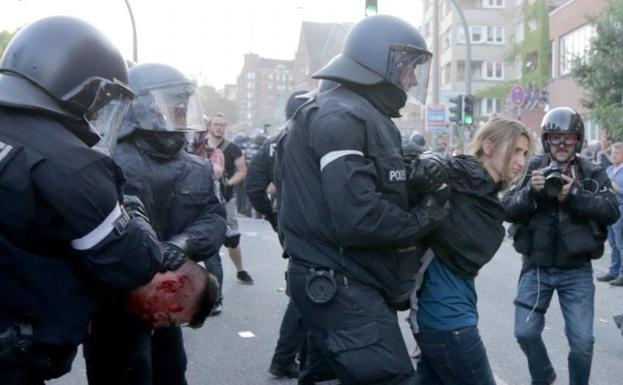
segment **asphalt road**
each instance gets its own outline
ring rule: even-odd
[[[222,253],[225,272],[223,314],[212,318],[199,330],[185,330],[186,347],[189,361],[187,376],[190,385],[275,385],[296,384],[293,380],[272,379],[266,372],[276,341],[281,318],[287,302],[284,292],[283,272],[287,263],[281,259],[279,244],[269,225],[263,221],[251,219],[240,219],[243,234],[241,244],[245,267],[256,281],[254,286],[246,286],[237,282],[233,266],[224,249]],[[514,297],[521,260],[506,240],[498,254],[481,272],[476,282],[479,297],[480,329],[497,381],[499,385],[517,385],[530,383],[526,360],[513,337]],[[595,350],[591,380],[591,385],[613,385],[622,383],[620,369],[623,358],[623,338],[613,322],[612,315],[623,311],[623,288],[614,288],[596,281]],[[558,301],[554,298],[548,312],[544,338],[559,378],[557,384],[568,384],[567,363],[568,346],[563,330],[564,326]],[[51,385],[86,385],[83,360],[78,358],[71,373],[56,381],[51,381]],[[605,257],[594,263],[595,271],[605,271],[609,262],[609,252]],[[410,350],[414,344],[406,322],[401,323]],[[240,332],[252,332],[252,338],[242,338]],[[402,321],[406,313],[399,316]]]

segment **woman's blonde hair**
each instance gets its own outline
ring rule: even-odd
[[[508,188],[512,181],[509,176],[507,170],[517,142],[522,135],[528,140],[528,150],[531,154],[533,145],[532,137],[525,125],[518,121],[497,117],[490,120],[477,130],[471,145],[471,153],[475,156],[482,160],[484,153],[484,145],[485,141],[490,141],[493,145],[493,152],[498,151],[504,144],[508,143],[503,159],[505,164],[504,172],[502,176],[502,181],[503,189]]]

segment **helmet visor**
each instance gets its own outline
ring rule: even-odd
[[[124,118],[130,106],[133,94],[129,89],[120,83],[115,82],[101,81],[95,97],[87,111],[83,116],[85,121],[89,124],[91,131],[101,139],[92,147],[108,155],[112,154]]]
[[[432,54],[426,50],[403,44],[395,44],[390,47],[387,75],[387,78],[395,85],[403,90],[407,95],[409,101],[424,104],[425,104],[429,77]]]
[[[132,104],[136,118],[140,128],[145,130],[186,132],[203,131],[205,128],[202,118],[203,116],[200,99],[195,85],[189,84],[178,84],[160,88],[155,88],[139,94],[135,97]]]

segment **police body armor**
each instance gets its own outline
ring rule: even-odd
[[[400,151],[400,133],[390,118],[381,114],[365,99],[342,86],[317,96],[302,106],[290,123],[278,146],[275,172],[279,174],[277,180],[279,187],[279,213],[280,227],[285,238],[285,249],[294,261],[313,267],[319,267],[342,274],[350,278],[378,288],[384,295],[388,303],[401,303],[408,299],[423,250],[414,247],[415,241],[396,240],[396,248],[380,247],[372,243],[363,247],[354,248],[342,245],[336,234],[337,230],[331,220],[330,210],[323,196],[323,187],[316,182],[321,179],[319,159],[309,159],[309,152],[299,152],[295,155],[295,149],[309,146],[311,131],[315,129],[313,121],[320,114],[338,111],[346,111],[365,124],[365,132],[361,132],[366,142],[364,157],[373,161],[377,177],[375,190],[387,201],[405,211],[409,210],[408,195],[406,185],[406,173]],[[396,231],[394,229],[370,228],[370,232]],[[328,276],[323,275],[321,282],[329,282],[334,273],[330,272]],[[309,191],[315,192],[314,198],[309,201],[300,198],[309,196]],[[330,282],[323,290],[333,286]],[[353,211],[352,216],[362,215]],[[359,209],[365,212],[366,206]],[[312,243],[309,239],[319,240]],[[283,183],[284,174],[287,181]],[[312,170],[309,165],[315,166]]]

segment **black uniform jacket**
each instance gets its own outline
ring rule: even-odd
[[[532,265],[545,266],[554,266],[560,268],[573,268],[578,267],[590,260],[602,256],[604,242],[607,236],[606,226],[613,224],[619,217],[618,203],[611,189],[611,183],[607,175],[601,168],[582,158],[578,158],[579,162],[579,180],[572,188],[566,200],[561,203],[555,198],[549,198],[544,193],[533,190],[530,183],[532,171],[548,166],[549,155],[540,155],[531,160],[524,180],[504,198],[505,214],[506,220],[514,224],[510,230],[513,236],[515,249],[524,256],[524,261]]]
[[[125,194],[137,196],[144,204],[152,225],[160,240],[167,241],[176,236],[183,236],[187,247],[186,252],[189,257],[195,260],[202,260],[218,252],[224,240],[226,225],[224,207],[216,196],[213,172],[210,162],[199,158],[184,151],[179,152],[171,158],[158,158],[148,154],[132,143],[132,136],[117,145],[113,158],[121,167],[127,179],[123,190]]]
[[[417,216],[409,211],[405,170],[402,158],[400,133],[390,118],[379,113],[367,100],[344,87],[338,87],[333,90],[317,95],[300,108],[277,146],[278,160],[276,167],[278,190],[278,211],[280,227],[284,237],[286,253],[296,262],[313,266],[335,269],[354,279],[379,288],[390,302],[401,301],[407,298],[413,285],[412,279],[420,260],[411,254],[417,241],[431,229],[426,216]]]
[[[271,215],[273,211],[272,203],[267,194],[266,190],[270,183],[274,181],[274,154],[279,135],[275,135],[266,140],[252,159],[248,167],[247,174],[245,180],[245,188],[251,204],[256,211],[265,216]]]
[[[151,227],[140,218],[130,220],[120,207],[118,182],[122,179],[118,168],[110,158],[89,148],[76,137],[60,122],[43,116],[0,107],[0,330],[21,320],[33,324],[33,342],[59,346],[77,346],[86,334],[89,320],[106,288],[129,290],[147,283],[160,268],[161,247]]]

